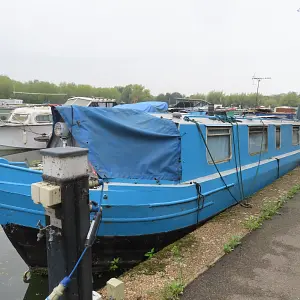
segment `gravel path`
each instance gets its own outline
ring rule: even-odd
[[[280,211],[280,215],[273,216],[273,219],[265,222],[262,228],[252,233],[244,238],[241,245],[236,250],[225,256],[220,260],[210,269],[201,275],[187,287],[181,299],[184,300],[194,300],[198,299],[213,300],[291,300],[300,299],[300,221],[300,194],[297,194],[294,198],[288,201]]]

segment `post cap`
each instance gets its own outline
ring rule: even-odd
[[[44,156],[55,157],[59,158],[72,157],[87,155],[89,149],[77,147],[58,147],[56,148],[49,148],[40,150],[41,155]]]
[[[55,148],[51,148],[42,150],[39,152],[42,154],[43,164],[43,174],[49,177],[55,178],[57,180],[61,180],[70,179],[83,176],[88,174],[88,149],[76,147],[59,147]]]

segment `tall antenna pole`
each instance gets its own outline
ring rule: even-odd
[[[253,76],[252,79],[253,80],[257,80],[257,84],[256,99],[256,106],[257,108],[259,103],[258,98],[259,92],[260,82],[263,80],[269,80],[272,78],[270,77],[257,77]]]

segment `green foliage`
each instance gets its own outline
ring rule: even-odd
[[[63,82],[58,85],[50,82],[34,80],[23,82],[13,80],[7,76],[0,75],[0,98],[19,98],[23,99],[25,103],[40,103],[47,102],[60,104],[65,102],[67,98],[74,96],[101,97],[115,99],[119,102],[129,103],[153,100],[161,101],[165,101],[172,105],[176,103],[177,99],[186,97],[182,93],[176,92],[161,93],[155,97],[151,95],[150,90],[139,84],[130,84],[125,86],[105,87],[96,87],[86,84],[79,84]],[[250,93],[230,94],[226,95],[223,91],[217,91],[213,90],[207,94],[201,93],[192,94],[189,99],[202,99],[215,104],[221,104],[224,106],[241,106],[242,108],[253,107],[256,105],[256,93]],[[258,95],[259,105],[269,106],[273,107],[283,105],[297,107],[300,103],[300,95],[295,92],[289,92],[290,93],[269,96]],[[34,95],[26,94],[14,95],[13,91],[29,93],[67,94],[65,96]]]
[[[119,269],[119,265],[120,259],[118,256],[118,258],[114,258],[110,263],[110,265],[109,270],[111,271],[115,271]]]
[[[172,253],[174,257],[178,258],[177,259],[181,257],[180,250],[178,246],[176,245],[175,244],[171,250]]]
[[[60,104],[65,102],[67,98],[74,96],[101,97],[115,99],[119,101],[121,97],[121,93],[119,87],[103,88],[97,88],[90,85],[85,84],[81,84],[69,83],[63,82],[57,85],[52,83],[36,80],[24,82],[17,81],[13,80],[6,76],[0,76],[0,98],[19,98],[23,99],[25,103],[40,103],[47,102]],[[41,95],[19,94],[14,95],[13,93],[14,89],[16,92],[35,93],[62,94],[68,94],[65,96],[59,96]]]
[[[249,230],[252,231],[257,229],[261,227],[264,220],[266,220],[271,219],[274,215],[278,213],[279,210],[284,204],[287,200],[293,198],[294,195],[300,191],[300,185],[296,185],[291,188],[291,189],[287,194],[286,196],[276,201],[267,201],[263,203],[260,214],[257,216],[251,216],[246,219],[243,223],[244,227]]]
[[[13,82],[9,77],[5,76],[0,76],[0,98],[9,98],[11,95],[13,91]]]
[[[144,256],[148,258],[149,259],[151,259],[155,253],[155,249],[153,247],[151,250],[147,252]]]
[[[255,230],[261,227],[262,226],[262,222],[260,217],[258,216],[254,216],[253,215],[249,216],[243,223],[243,226],[247,229],[251,231]]]
[[[241,244],[241,237],[236,235],[235,235],[230,238],[229,242],[224,245],[223,249],[225,253],[229,253],[234,250],[237,246]]]
[[[284,202],[280,200],[279,201],[273,202],[272,201],[264,202],[262,207],[261,214],[260,216],[261,220],[265,220],[270,219],[277,213],[280,207],[282,207],[282,206]]]
[[[167,95],[163,94],[158,94],[160,95],[156,96],[156,100],[159,101],[163,101],[168,102],[168,100],[169,100]]]
[[[206,97],[206,101],[211,102],[209,103],[220,104],[224,103],[224,99],[225,95],[222,91],[212,91],[208,93]]]
[[[120,101],[126,103],[134,103],[143,101],[148,100],[148,101],[153,99],[153,98],[150,93],[150,90],[145,88],[144,86],[137,84],[132,84],[124,87],[121,94]]]
[[[293,198],[294,195],[300,191],[300,184],[293,186],[292,188],[288,193],[286,197],[286,200]]]
[[[182,293],[184,288],[183,275],[183,271],[182,258],[183,258],[181,254],[179,245],[176,245],[176,244],[172,247],[171,251],[173,256],[176,260],[178,265],[178,280],[177,280],[169,285],[169,289],[166,290],[173,291],[173,294],[175,297]],[[176,298],[169,298],[172,299],[178,299]]]
[[[190,97],[188,98],[192,99],[205,100],[206,99],[206,95],[202,93],[198,93],[190,95]]]
[[[180,295],[183,294],[184,286],[184,285],[181,281],[175,280],[169,284],[165,286],[162,295],[162,299],[165,300],[178,300]]]

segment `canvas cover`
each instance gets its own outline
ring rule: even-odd
[[[181,177],[181,165],[180,161],[181,151],[181,144],[179,131],[176,126],[171,120],[155,117],[151,115],[137,110],[120,108],[103,108],[71,106],[59,106],[54,109],[61,115],[79,146],[89,149],[89,160],[100,177],[105,178],[121,178],[165,180],[178,181]]]
[[[168,104],[165,102],[151,101],[147,101],[149,102],[142,102],[131,104],[121,104],[114,107],[114,108],[129,109],[134,109],[142,111],[151,113],[155,113],[166,112],[168,109]]]

